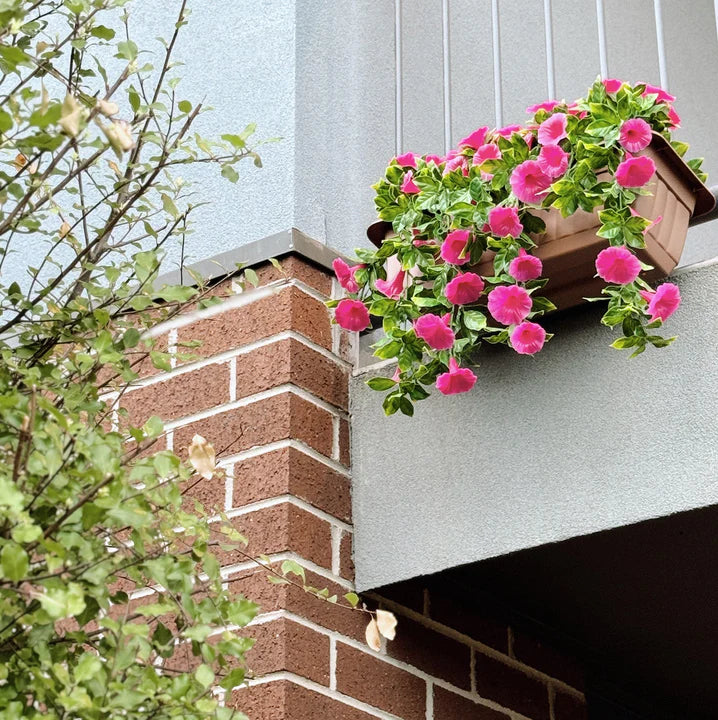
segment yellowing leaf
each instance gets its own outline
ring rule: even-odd
[[[376,622],[379,633],[388,640],[393,640],[396,635],[397,620],[393,613],[383,610],[376,610]]]
[[[118,113],[119,111],[119,107],[116,103],[102,99],[97,101],[97,107],[100,113],[105,116],[109,117]]]
[[[70,233],[71,229],[71,228],[70,224],[66,221],[64,222],[63,222],[60,228],[59,233],[60,238],[64,238]]]
[[[122,158],[122,153],[131,149],[136,145],[131,133],[131,126],[126,122],[118,120],[108,125],[101,125],[101,128],[110,143],[118,158]]]
[[[367,644],[370,648],[378,652],[381,647],[381,640],[378,625],[375,619],[372,619],[366,627],[365,635]]]
[[[61,108],[61,116],[59,121],[59,125],[66,134],[71,137],[75,137],[79,134],[82,115],[82,107],[69,92],[66,96]]]
[[[25,155],[19,152],[16,156],[13,162],[15,169],[19,171],[26,165],[28,161]]]
[[[200,435],[196,434],[188,448],[188,453],[190,462],[196,472],[206,479],[212,479],[216,468],[216,460],[214,448],[207,440]]]

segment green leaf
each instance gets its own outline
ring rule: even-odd
[[[115,36],[115,31],[112,29],[102,25],[96,25],[90,30],[90,34],[95,37],[105,40],[112,40]]]
[[[226,164],[222,166],[221,175],[228,180],[233,183],[237,183],[239,179],[239,174],[234,167],[230,164]]]
[[[378,391],[384,391],[390,389],[396,385],[396,381],[390,378],[379,377],[369,379],[366,383],[371,389]]]
[[[293,574],[301,577],[304,582],[306,580],[305,571],[301,565],[295,561],[291,560],[284,560],[281,566],[281,573],[284,575]]]
[[[20,545],[11,542],[4,545],[0,554],[0,562],[3,574],[6,578],[13,582],[18,582],[26,577],[29,567],[29,561],[27,553]]]
[[[466,327],[471,330],[480,331],[486,327],[487,323],[487,319],[485,315],[478,311],[467,311],[463,313],[463,320]]]
[[[203,687],[207,688],[211,686],[214,681],[215,675],[211,668],[205,664],[201,664],[196,670],[194,674],[196,679]]]
[[[189,113],[192,109],[192,103],[187,100],[183,100],[178,103],[178,109],[183,113]]]
[[[359,605],[360,599],[358,595],[353,592],[349,592],[344,595],[344,597],[351,606],[355,608]]]

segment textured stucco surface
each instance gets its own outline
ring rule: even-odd
[[[609,347],[614,333],[598,324],[599,308],[580,308],[546,322],[556,336],[536,358],[521,357],[502,347],[484,354],[475,390],[464,396],[442,397],[437,393],[417,406],[415,418],[383,417],[380,394],[365,386],[366,374],[353,378],[351,390],[356,569],[359,589],[365,589],[522,549],[718,502],[718,261],[680,271],[675,277],[685,301],[667,329],[680,337],[671,347],[632,359]]]

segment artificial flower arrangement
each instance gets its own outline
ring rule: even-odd
[[[413,414],[413,403],[430,395],[426,388],[434,384],[441,394],[467,393],[477,381],[470,364],[481,342],[506,344],[519,354],[534,355],[550,337],[536,319],[557,307],[550,301],[551,279],[542,277],[542,260],[534,254],[537,239],[545,230],[541,209],[554,208],[565,218],[580,210],[599,213],[599,235],[607,245],[595,257],[596,274],[607,284],[601,291],[609,303],[601,323],[623,329],[613,348],[630,348],[634,357],[649,346],[664,347],[673,341],[656,332],[680,305],[680,289],[669,281],[652,288],[641,275],[652,269],[635,255],[645,244],[644,235],[655,222],[638,214],[632,206],[656,173],[654,160],[640,153],[651,143],[654,131],[667,139],[682,158],[689,146],[671,140],[670,133],[680,122],[672,104],[675,98],[660,88],[645,84],[632,85],[616,80],[596,80],[585,98],[572,103],[550,101],[528,108],[532,120],[524,127],[516,125],[493,130],[484,126],[462,140],[447,156],[405,154],[394,158],[375,188],[379,218],[392,223],[394,235],[387,237],[377,250],[357,249],[360,264],[351,267],[339,258],[333,263],[338,280],[349,297],[334,302],[336,323],[347,330],[360,331],[370,327],[372,315],[382,319],[385,336],[373,346],[378,359],[397,358],[398,366],[393,378],[378,377],[367,381],[372,388],[388,392],[384,401],[385,412]],[[486,266],[487,250],[494,255],[488,274],[475,271]],[[702,181],[699,159],[687,164]]]

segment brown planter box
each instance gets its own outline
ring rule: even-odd
[[[715,202],[713,195],[663,137],[654,132],[652,143],[641,154],[653,158],[657,172],[647,187],[653,194],[638,197],[633,207],[639,214],[651,220],[662,217],[661,221],[645,234],[646,248],[637,253],[643,262],[654,266],[654,270],[644,276],[649,281],[667,276],[677,265],[683,249],[691,217],[704,214],[713,209]],[[580,210],[568,218],[563,218],[558,210],[552,209],[535,211],[546,223],[546,233],[533,237],[538,246],[533,253],[543,261],[544,269],[543,276],[550,278],[544,293],[561,310],[584,302],[583,298],[599,296],[605,282],[595,276],[595,260],[598,253],[608,245],[608,241],[595,235],[600,226],[597,211],[590,213]],[[377,247],[392,231],[391,223],[382,221],[372,224],[367,232],[369,238]],[[487,252],[473,270],[484,277],[493,275],[492,252]]]

